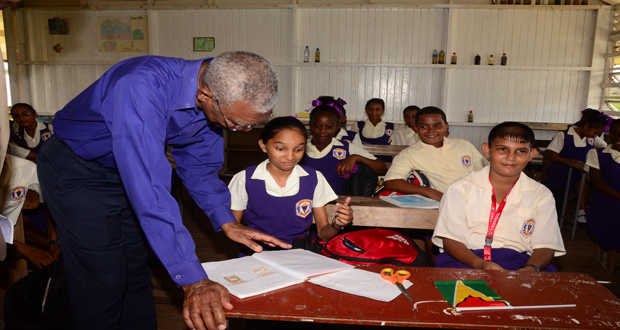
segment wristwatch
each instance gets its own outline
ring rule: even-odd
[[[56,240],[51,240],[47,243],[50,245],[54,244],[55,245],[60,245],[60,240],[58,239],[54,239]]]
[[[331,224],[332,228],[333,228],[338,231],[344,230],[345,226],[339,227],[337,226],[335,222],[336,222],[336,218],[334,218]]]

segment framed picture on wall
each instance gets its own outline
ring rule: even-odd
[[[213,51],[213,50],[215,46],[215,38],[213,37],[194,37],[193,40],[193,50],[197,52],[198,51],[204,51],[208,52]]]

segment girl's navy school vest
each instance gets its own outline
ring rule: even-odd
[[[27,149],[31,151],[38,152],[42,146],[53,134],[49,128],[47,123],[44,123],[45,127],[44,129],[39,130],[40,134],[40,142],[37,146],[33,147],[29,147],[26,141],[19,133],[20,129],[18,128],[17,132],[12,132],[11,137],[11,141],[17,145],[23,148]],[[24,130],[23,134],[27,134]]]
[[[341,195],[343,189],[344,179],[338,175],[336,168],[340,163],[350,155],[349,150],[349,143],[343,142],[343,146],[333,145],[330,151],[326,156],[317,159],[304,155],[301,164],[311,167],[322,173],[323,175],[337,195]]]
[[[386,122],[386,127],[383,136],[376,138],[368,138],[363,135],[362,132],[365,126],[365,121],[359,121],[357,122],[360,134],[360,137],[363,143],[372,144],[383,145],[387,145],[391,136],[394,131],[394,123]]]
[[[594,138],[588,138],[587,143],[585,147],[576,147],[574,141],[574,135],[568,134],[568,129],[561,132],[564,134],[564,144],[563,148],[558,155],[561,157],[585,162],[587,152],[594,147]],[[569,167],[561,163],[553,162],[548,166],[546,184],[551,187],[565,189],[568,175]],[[581,177],[581,175],[578,170],[573,170],[571,177],[570,188],[570,192],[574,191],[577,183]]]
[[[620,201],[602,192],[593,187],[590,209],[586,210],[588,229],[593,238],[606,250],[620,250],[620,215],[618,211],[620,208]],[[604,182],[616,191],[620,191],[620,165],[612,157],[611,153],[603,153],[603,148],[598,148],[597,151],[599,161],[601,177]]]
[[[346,143],[344,142],[351,144],[354,139],[358,133],[354,131],[345,130],[345,132],[348,134],[343,136],[338,140],[341,142]]]
[[[258,166],[251,166],[246,169],[246,191],[248,195],[248,202],[246,210],[244,212],[244,217],[249,227],[273,236],[287,243],[291,243],[296,238],[305,236],[308,232],[313,220],[312,202],[317,184],[318,180],[316,172],[313,168],[302,166],[302,168],[310,175],[299,177],[299,191],[293,196],[278,197],[269,195],[266,190],[265,180],[250,179]],[[269,249],[273,248],[263,245],[264,248]]]

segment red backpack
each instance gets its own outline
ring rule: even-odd
[[[336,236],[322,245],[321,253],[329,257],[335,258],[350,264],[377,264],[411,266],[430,267],[434,266],[428,254],[420,249],[411,239],[395,231],[381,228],[368,229],[345,233]]]

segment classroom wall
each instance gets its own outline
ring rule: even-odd
[[[386,120],[402,122],[402,108],[410,104],[439,106],[445,110],[452,125],[450,136],[468,138],[477,145],[484,141],[492,124],[506,120],[570,123],[577,120],[580,110],[588,106],[597,108],[600,103],[604,53],[609,32],[611,8],[607,6],[515,6],[510,8],[486,6],[380,5],[301,6],[278,6],[259,8],[226,8],[196,7],[181,9],[154,6],[143,9],[20,9],[4,12],[6,22],[14,22],[15,30],[6,25],[9,42],[9,52],[17,50],[18,58],[10,61],[12,82],[13,99],[33,103],[40,113],[53,114],[116,62],[129,57],[150,54],[195,59],[215,55],[228,50],[247,50],[263,55],[276,66],[280,82],[280,98],[273,115],[290,115],[311,108],[311,101],[320,95],[332,95],[346,99],[349,119],[364,119],[363,105],[369,98],[380,97],[386,101]],[[100,52],[97,42],[97,17],[118,15],[148,15],[149,53],[118,53]],[[67,18],[69,27],[68,35],[48,35],[47,20],[53,17]],[[192,37],[216,37],[214,52],[193,52]],[[431,55],[434,49],[445,51],[447,64],[453,51],[458,54],[458,65],[431,65]],[[307,44],[311,49],[311,61],[318,46],[321,51],[321,63],[303,63],[303,49]],[[474,111],[475,124],[464,123],[469,109]],[[499,66],[502,51],[508,53],[508,66]],[[489,54],[495,54],[496,66],[485,65]],[[483,65],[473,66],[475,53],[481,54]],[[540,139],[549,139],[551,133],[539,131]],[[64,49],[58,54],[51,47],[60,43]]]

